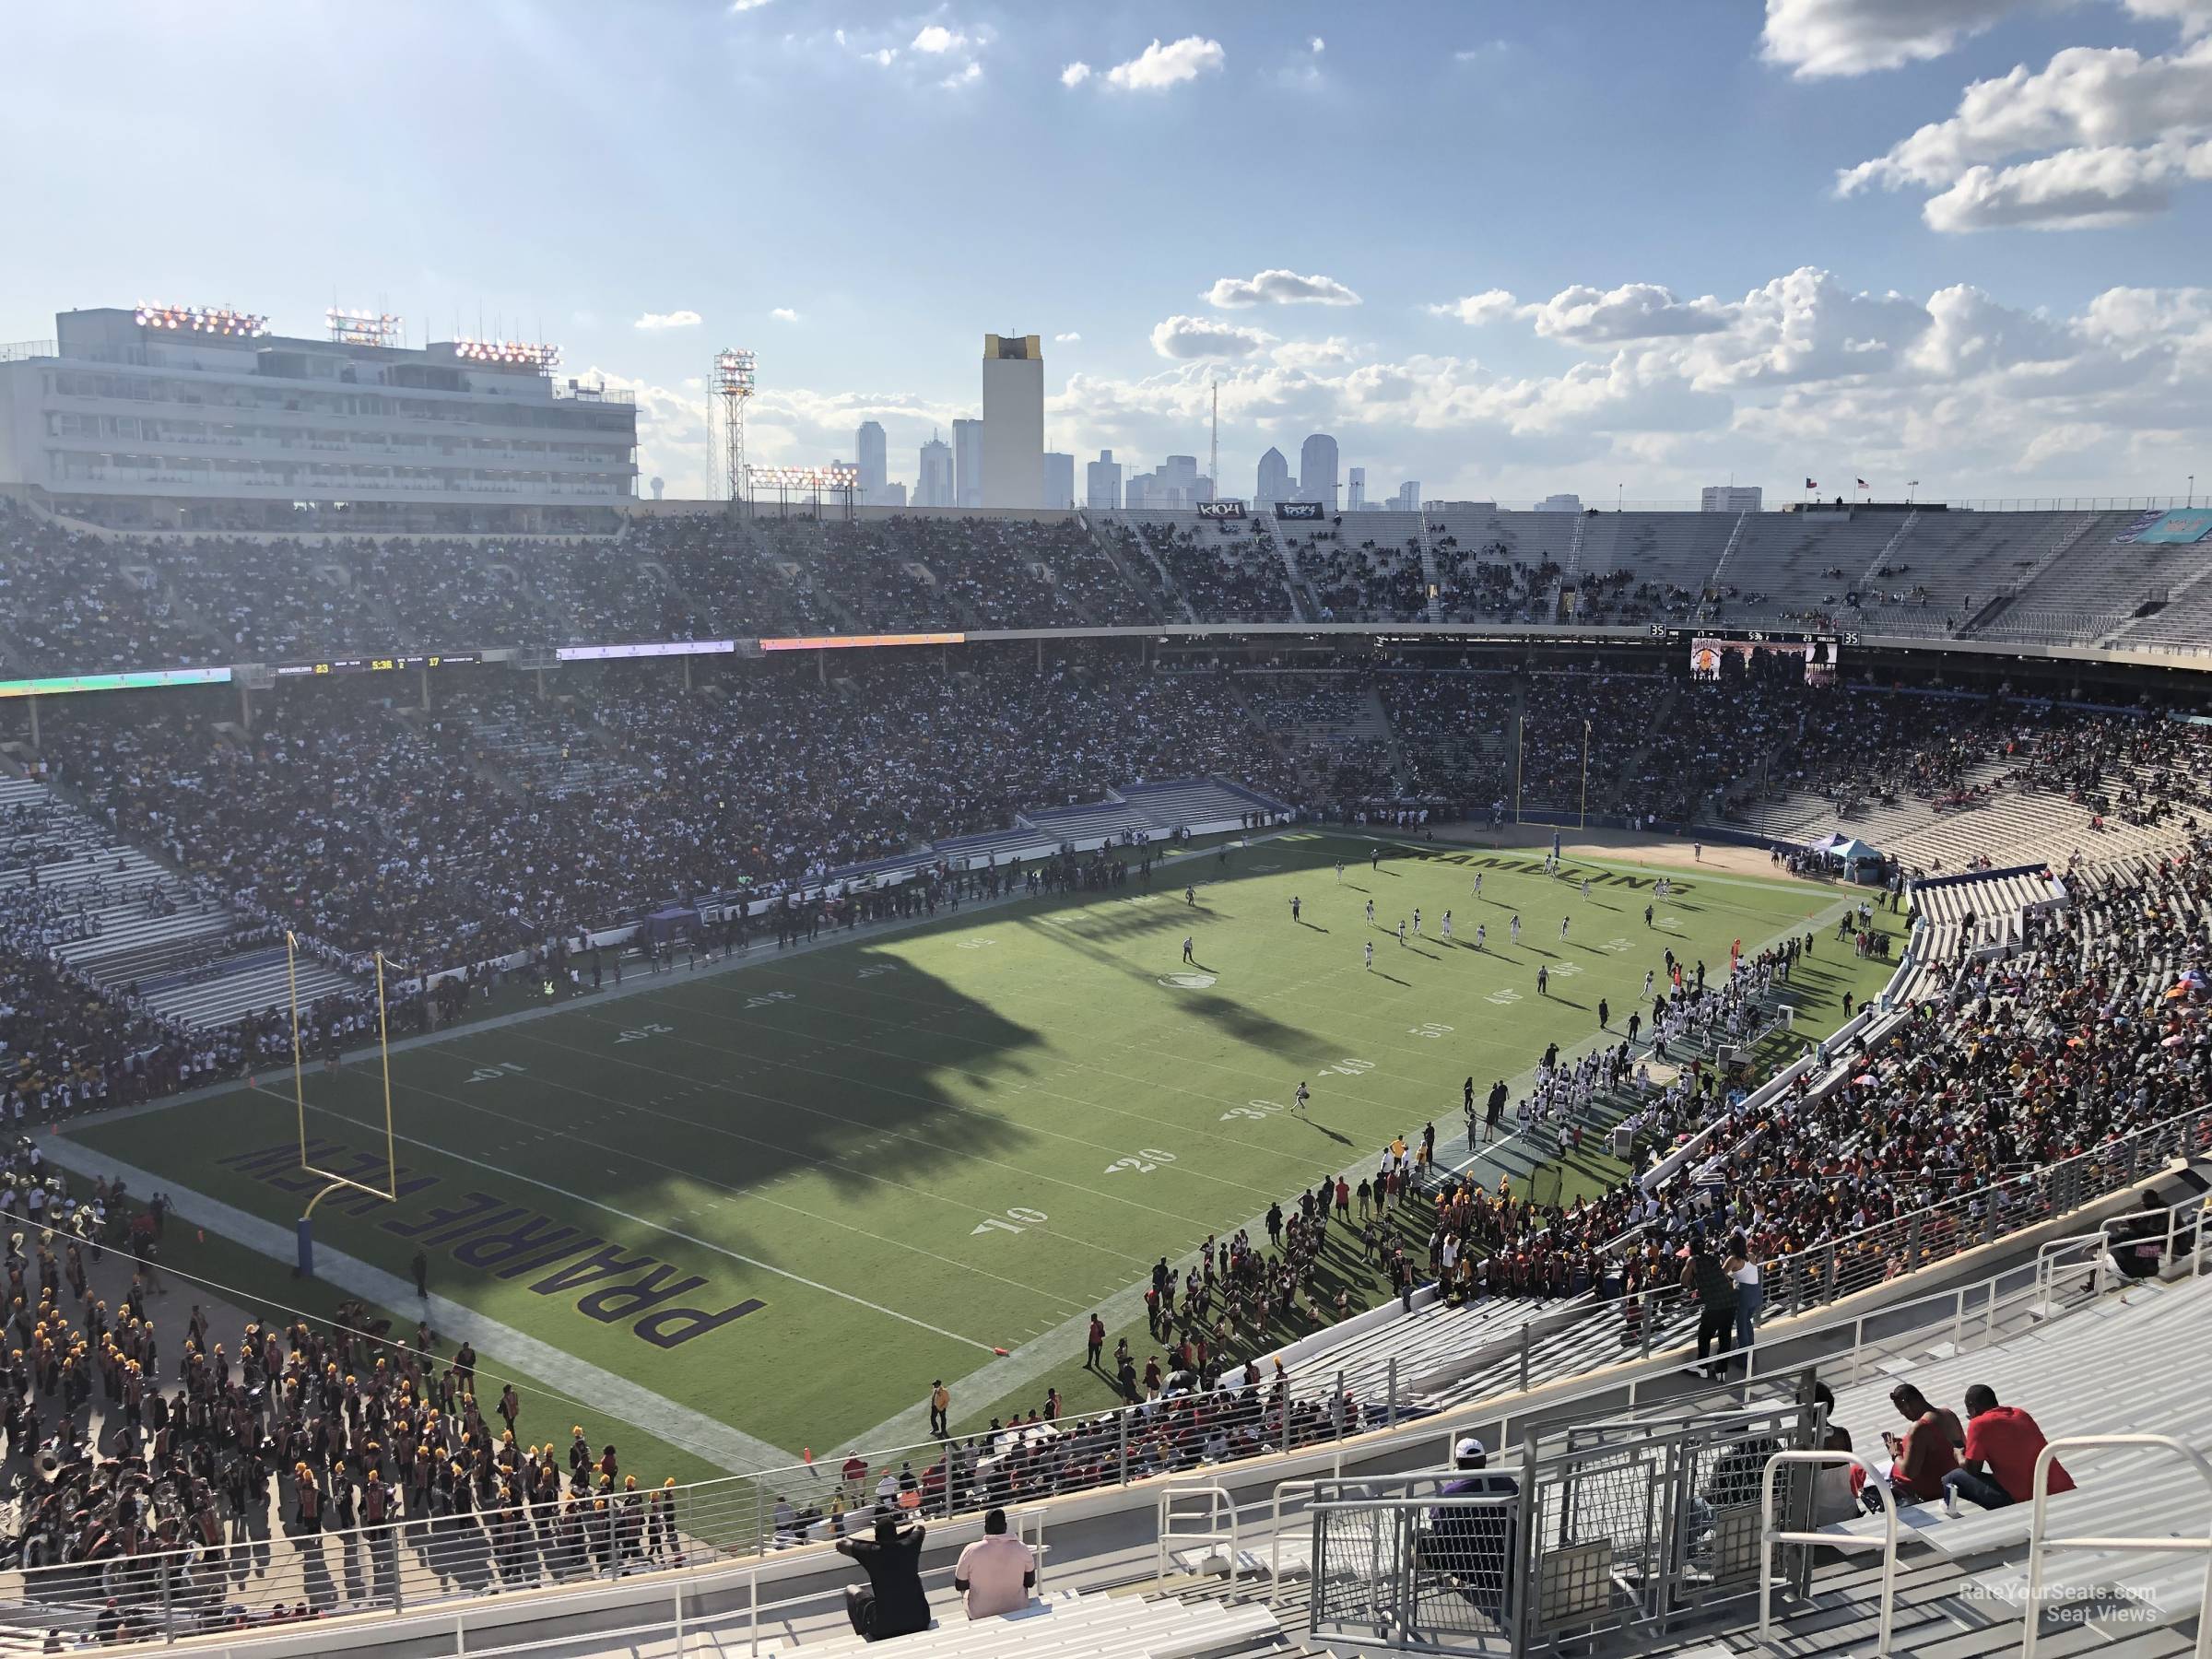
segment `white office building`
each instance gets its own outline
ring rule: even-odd
[[[1071,453],[1046,451],[1043,456],[1042,506],[1053,509],[1071,509],[1076,505],[1075,486],[1075,456]]]
[[[1729,485],[1704,488],[1701,491],[1700,511],[1707,512],[1738,513],[1761,512],[1763,504],[1763,490],[1761,487],[1742,487]]]
[[[951,508],[959,505],[953,449],[933,432],[933,438],[920,446],[916,487],[912,504],[918,507]]]
[[[1097,460],[1087,464],[1085,504],[1091,511],[1116,512],[1123,504],[1123,467],[1114,459],[1112,450],[1101,450]]]
[[[888,478],[888,444],[885,429],[879,422],[871,419],[861,423],[856,435],[857,491],[860,503],[866,505],[885,505],[884,495]]]
[[[1571,493],[1555,493],[1535,503],[1534,509],[1536,512],[1556,513],[1579,513],[1583,510],[1583,503],[1578,495]]]
[[[1331,514],[1336,511],[1338,502],[1338,445],[1332,436],[1318,433],[1308,436],[1301,446],[1299,496],[1301,500],[1321,502]]]
[[[1418,512],[1421,507],[1420,485],[1418,480],[1406,480],[1402,482],[1388,504],[1392,510],[1403,512]]]
[[[1293,498],[1292,483],[1287,460],[1278,448],[1271,446],[1260,459],[1257,468],[1253,503],[1255,507],[1265,508]]]
[[[975,509],[984,505],[982,479],[984,424],[981,419],[956,418],[953,423],[953,448],[957,489],[956,505],[962,509]]]
[[[982,506],[996,508],[1036,508],[1049,504],[1043,499],[1043,369],[1040,335],[1008,336],[985,335],[982,365]]]
[[[327,338],[277,336],[261,317],[225,309],[147,307],[68,311],[56,316],[54,339],[0,346],[0,482],[18,485],[57,512],[124,526],[159,528],[606,529],[637,495],[636,411],[631,395],[558,378],[559,348],[533,344],[450,339],[416,349],[400,345],[399,318],[330,313]]]
[[[1366,469],[1362,466],[1353,466],[1348,471],[1348,481],[1346,505],[1347,511],[1356,512],[1367,511],[1368,507],[1366,497]]]
[[[1194,455],[1171,455],[1164,458],[1153,472],[1132,475],[1126,481],[1124,502],[1127,508],[1190,511],[1199,503],[1215,500],[1214,482],[1200,472]]]

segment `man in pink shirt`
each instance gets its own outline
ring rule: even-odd
[[[1007,1518],[1003,1509],[992,1509],[984,1518],[984,1536],[965,1547],[954,1567],[953,1587],[964,1596],[967,1614],[971,1620],[1017,1611],[1027,1606],[1036,1579],[1031,1550],[1007,1533]]]

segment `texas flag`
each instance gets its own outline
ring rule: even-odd
[[[1808,477],[1805,481],[1804,488],[1808,490],[1816,490],[1818,487],[1817,482]]]

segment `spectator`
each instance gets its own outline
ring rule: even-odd
[[[2030,1500],[2033,1496],[2035,1465],[2047,1440],[2033,1418],[2022,1408],[2002,1406],[1992,1387],[1978,1383],[1968,1387],[1964,1398],[1968,1416],[1961,1463],[1941,1477],[1947,1494],[1954,1494],[1986,1510]],[[2053,1495],[2073,1490],[2076,1484],[2061,1464],[2052,1461],[2045,1488]]]
[[[984,1516],[984,1536],[966,1547],[955,1564],[953,1588],[964,1596],[967,1614],[971,1620],[1016,1611],[1027,1606],[1035,1583],[1035,1561],[1030,1547],[1008,1535],[1008,1521],[1004,1508],[992,1508]]]
[[[1945,1496],[1945,1477],[1959,1466],[1959,1449],[1964,1444],[1964,1432],[1954,1412],[1932,1405],[1913,1383],[1900,1383],[1891,1391],[1890,1401],[1910,1424],[1903,1438],[1886,1430],[1883,1438],[1891,1458],[1890,1484],[1909,1501],[1935,1501]]]
[[[867,1585],[848,1587],[845,1593],[848,1615],[854,1632],[872,1642],[928,1630],[932,1620],[919,1571],[919,1559],[926,1530],[918,1522],[903,1528],[894,1512],[878,1512],[872,1538],[839,1539],[836,1550],[858,1561],[869,1576]]]

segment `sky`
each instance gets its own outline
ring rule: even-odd
[[[113,2],[10,8],[8,97],[0,100],[0,341],[48,337],[58,309],[144,302],[235,304],[311,335],[329,304],[401,312],[414,344],[467,334],[558,342],[569,374],[637,392],[642,472],[682,498],[711,488],[705,376],[719,347],[759,353],[752,458],[791,464],[852,457],[859,420],[882,420],[899,479],[933,429],[978,411],[984,333],[1043,336],[1049,448],[1150,466],[1171,453],[1206,458],[1211,386],[1219,383],[1222,494],[1249,495],[1260,453],[1327,429],[1378,497],[1416,477],[1426,498],[1679,501],[1717,482],[1940,498],[2185,493],[2212,449],[2212,0],[1541,0],[892,5],[828,0],[381,0],[379,5]]]

